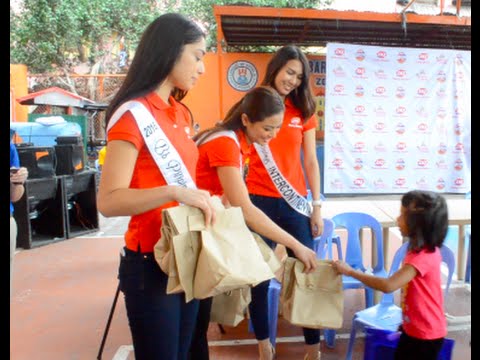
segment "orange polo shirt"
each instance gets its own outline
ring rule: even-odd
[[[191,141],[190,115],[187,109],[170,97],[171,106],[165,103],[156,93],[152,92],[145,97],[136,99],[144,104],[154,117],[161,128],[181,157],[192,178],[195,179],[195,168],[198,157],[198,151],[192,139]],[[136,161],[131,181],[130,188],[141,189],[150,188],[167,185],[165,180],[150,152],[131,112],[127,110],[108,133],[108,141],[123,140],[132,143],[139,151],[138,157]],[[161,215],[162,209],[178,205],[178,202],[170,202],[159,208],[131,217],[125,236],[126,247],[137,252],[139,245],[142,253],[153,252],[155,243],[160,239]]]
[[[276,137],[269,142],[270,149],[275,162],[283,176],[296,190],[300,194],[305,196],[307,193],[305,178],[301,162],[301,154],[303,139],[303,133],[316,127],[316,120],[314,115],[304,123],[300,110],[295,107],[289,99],[286,99],[285,104],[286,109],[282,126]],[[251,155],[248,175],[246,179],[246,183],[250,194],[280,198],[281,196],[271,179],[256,151],[254,150]]]
[[[222,136],[202,144],[198,147],[199,155],[196,171],[196,180],[197,186],[201,189],[208,190],[211,195],[216,195],[221,196],[224,192],[219,179],[216,168],[227,166],[237,167],[240,172],[240,165],[242,167],[254,147],[248,144],[244,132],[238,129],[236,132],[240,145],[240,149],[235,140],[227,136]]]

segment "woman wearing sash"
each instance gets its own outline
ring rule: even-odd
[[[309,66],[307,58],[296,46],[288,45],[279,49],[268,63],[262,85],[273,87],[285,101],[285,113],[281,127],[276,137],[266,145],[256,144],[255,149],[250,158],[249,172],[246,181],[252,202],[282,228],[309,248],[313,249],[313,238],[321,234],[323,230],[323,221],[321,216],[320,183],[320,173],[316,153],[315,133],[316,121],[314,116],[315,104],[309,86]],[[305,359],[316,360],[320,358],[320,333],[318,329],[303,328],[306,347]],[[309,184],[313,198],[313,209],[306,201],[307,190],[305,176]],[[275,243],[267,237],[263,237],[269,245],[274,247]],[[296,257],[296,254],[287,248],[288,255]],[[305,175],[302,168],[302,150]],[[267,299],[267,289],[263,294]]]
[[[247,224],[253,231],[287,247],[305,264],[306,271],[311,272],[316,266],[316,256],[314,251],[303,245],[291,235],[283,230],[250,201],[247,188],[244,182],[244,176],[248,169],[248,159],[252,150],[252,143],[266,144],[275,137],[282,123],[284,112],[283,100],[274,89],[267,87],[260,87],[252,90],[230,109],[223,122],[198,134],[194,138],[199,148],[199,159],[197,165],[197,183],[198,187],[209,191],[211,195],[221,196],[226,205],[241,207]],[[268,291],[269,280],[252,288],[252,300],[249,306],[251,319],[258,343],[260,359],[273,359],[273,349],[269,340],[268,307],[267,299],[262,295]],[[191,360],[204,360],[209,359],[208,350],[207,333],[211,310],[212,298],[201,300],[197,326],[191,350]]]
[[[179,14],[165,14],[153,21],[144,32],[124,82],[110,104],[106,114],[108,137],[107,153],[101,176],[98,195],[98,209],[105,216],[131,216],[125,236],[125,245],[122,249],[119,270],[119,289],[123,291],[136,360],[186,360],[195,325],[198,308],[197,299],[185,304],[184,294],[166,294],[167,275],[161,270],[154,257],[154,245],[160,239],[161,215],[162,209],[175,206],[181,203],[200,208],[204,212],[207,224],[213,223],[215,216],[209,193],[203,190],[198,190],[193,182],[198,154],[197,148],[191,138],[191,120],[189,110],[179,102],[205,71],[203,60],[206,50],[205,34],[195,23]],[[173,162],[179,164],[174,170],[167,165]]]

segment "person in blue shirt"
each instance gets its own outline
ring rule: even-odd
[[[10,140],[10,294],[13,286],[12,285],[13,260],[16,248],[17,229],[17,225],[13,215],[14,208],[13,203],[21,199],[25,191],[24,184],[28,176],[28,170],[24,167],[20,167],[20,163],[18,153],[15,145]]]

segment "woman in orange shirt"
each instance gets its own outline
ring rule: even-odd
[[[283,230],[251,202],[243,178],[248,170],[248,159],[252,150],[252,143],[266,144],[275,137],[281,125],[284,112],[284,106],[283,101],[276,91],[269,87],[260,87],[252,90],[229,111],[224,121],[212,128],[199,133],[194,137],[199,148],[199,159],[197,165],[197,183],[198,187],[209,191],[211,195],[221,196],[225,204],[241,207],[247,224],[252,230],[271,239],[277,243],[283,244],[303,262],[308,272],[312,271],[316,266],[316,256],[314,251],[303,245],[292,236]],[[268,321],[268,304],[265,297],[256,295],[268,291],[269,280],[252,288],[252,300],[249,306],[250,314],[256,338],[259,344],[260,359],[272,359],[273,355],[272,347],[269,340]],[[208,349],[207,334],[212,298],[201,300],[198,322],[191,350],[191,360],[208,359]]]
[[[323,230],[323,221],[321,215],[320,184],[320,173],[316,153],[315,131],[316,123],[314,115],[315,105],[309,85],[309,66],[307,58],[297,46],[287,45],[278,50],[269,62],[262,85],[273,87],[285,102],[285,112],[281,128],[276,137],[266,146],[257,146],[250,158],[250,167],[246,182],[252,202],[282,228],[308,247],[313,249],[313,238],[321,234]],[[316,360],[320,358],[320,333],[318,329],[303,328],[306,346],[306,360]],[[308,180],[313,198],[313,209],[306,201],[307,190],[305,176]],[[265,240],[271,247],[276,246],[267,235]],[[296,256],[290,249],[286,249],[289,256]],[[303,151],[303,171],[301,160]],[[267,291],[262,295],[267,297]],[[259,150],[263,156],[258,155]]]
[[[136,360],[186,360],[195,325],[199,302],[195,299],[186,304],[184,294],[166,294],[167,275],[161,270],[154,256],[154,245],[160,239],[161,215],[162,209],[175,206],[181,203],[200,208],[204,212],[207,225],[214,221],[215,213],[207,191],[197,189],[194,183],[198,150],[191,138],[189,110],[179,102],[205,71],[203,60],[206,51],[205,34],[196,24],[179,14],[165,14],[153,21],[145,30],[123,84],[110,104],[106,114],[108,144],[98,192],[98,209],[105,216],[131,216],[125,236],[125,245],[122,251],[119,269],[119,286],[124,295]],[[181,169],[173,174],[165,160],[171,159],[181,165]],[[180,179],[176,182],[171,178]]]

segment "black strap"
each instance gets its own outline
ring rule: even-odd
[[[103,336],[99,351],[97,356],[97,360],[101,360],[104,347],[110,326],[111,322],[114,312],[118,298],[120,290],[120,282],[117,286],[117,287],[113,302],[110,312],[109,316]]]

